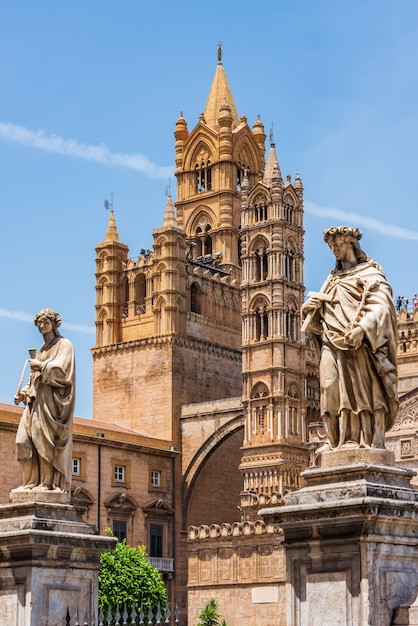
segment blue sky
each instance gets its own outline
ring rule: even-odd
[[[12,403],[28,348],[39,346],[42,339],[32,321],[39,308],[50,307],[60,312],[63,320],[62,332],[75,344],[78,373],[76,415],[91,417],[92,363],[90,348],[94,346],[95,292],[94,287],[95,245],[104,239],[108,217],[103,203],[112,194],[120,239],[130,247],[130,256],[137,256],[141,247],[152,247],[152,230],[162,225],[168,181],[175,199],[173,130],[181,110],[191,131],[204,107],[216,67],[218,41],[223,44],[223,63],[239,114],[246,115],[251,126],[259,113],[268,133],[272,125],[282,175],[301,173],[305,200],[305,282],[307,289],[318,289],[334,261],[322,238],[323,229],[335,224],[354,224],[363,230],[362,248],[382,265],[396,294],[411,296],[418,287],[416,260],[418,237],[417,193],[418,99],[418,2],[411,0],[322,0],[213,1],[200,5],[188,0],[144,3],[139,0],[5,1],[0,2],[1,25],[0,56],[1,267],[0,333],[2,350],[0,362],[0,402]]]

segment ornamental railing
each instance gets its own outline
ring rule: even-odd
[[[150,607],[141,605],[138,610],[136,606],[129,607],[125,606],[119,607],[113,612],[109,609],[106,613],[100,607],[97,618],[94,612],[90,615],[86,609],[84,615],[77,609],[73,612],[67,607],[66,614],[64,621],[65,626],[156,626],[166,624],[171,624],[178,625],[180,612],[176,603],[173,615],[173,621],[171,621],[171,612],[168,605],[163,612],[158,604],[157,610]]]

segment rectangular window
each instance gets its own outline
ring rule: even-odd
[[[127,538],[127,524],[126,520],[121,520],[115,519],[112,523],[112,531],[114,536],[120,541],[122,541]]]
[[[73,458],[72,461],[72,475],[79,476],[81,475],[81,459],[79,458]]]
[[[149,491],[166,491],[166,483],[167,481],[166,476],[166,472],[164,469],[160,469],[154,465],[148,468],[148,487]]]
[[[163,526],[156,524],[150,524],[150,535],[149,552],[149,556],[152,557],[163,558]]]
[[[114,476],[115,482],[125,482],[125,466],[119,465],[115,465],[114,470]]]
[[[161,472],[156,470],[152,470],[151,473],[151,486],[156,487],[160,487],[161,485]]]

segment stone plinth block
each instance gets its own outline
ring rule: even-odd
[[[389,465],[366,463],[365,458],[383,463],[391,459],[390,454],[383,450],[369,456],[363,454],[375,451],[361,451],[358,457],[350,450],[350,465],[341,465],[347,458],[336,451],[322,459],[321,467],[308,469],[303,473],[307,486],[288,495],[283,506],[266,508],[259,512],[267,524],[276,524],[284,530],[286,557],[287,603],[286,626],[336,626],[389,626],[393,624],[418,624],[412,617],[418,588],[418,492],[411,486],[410,481],[415,472]],[[408,622],[401,621],[401,615],[408,615]]]
[[[86,611],[97,616],[98,572],[101,552],[114,548],[116,539],[95,535],[93,527],[83,521],[80,510],[67,504],[32,501],[24,501],[0,506],[0,624],[11,626],[62,626],[68,605],[73,616],[77,607],[82,617]]]

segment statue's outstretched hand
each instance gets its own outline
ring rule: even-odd
[[[364,336],[364,332],[361,326],[356,326],[350,330],[345,334],[344,339],[347,346],[356,350],[359,349],[362,344]]]

